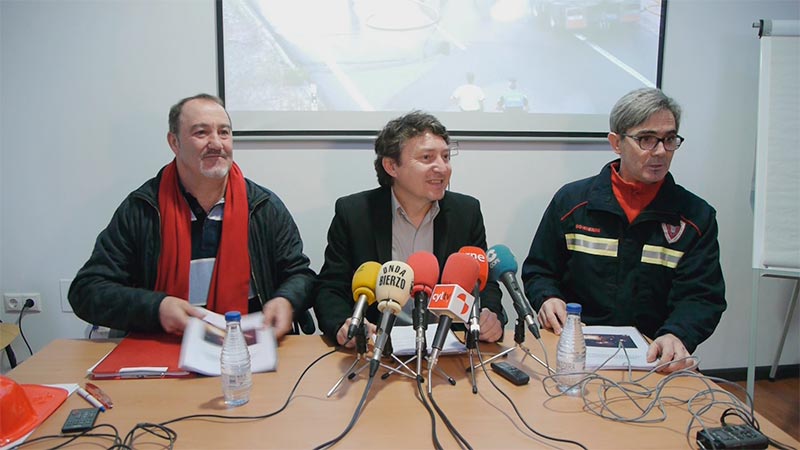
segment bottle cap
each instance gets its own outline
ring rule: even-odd
[[[239,322],[241,321],[241,313],[238,311],[230,311],[225,313],[225,318],[226,322],[236,321]]]
[[[567,302],[566,307],[567,314],[581,314],[582,308],[581,304],[577,303],[568,303]]]

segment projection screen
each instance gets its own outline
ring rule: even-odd
[[[238,136],[372,136],[390,119],[415,108],[436,114],[454,135],[502,137],[603,137],[608,129],[608,112],[619,97],[634,88],[660,86],[665,0],[217,0],[219,93],[231,115]]]

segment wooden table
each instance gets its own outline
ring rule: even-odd
[[[278,448],[312,448],[338,435],[348,424],[366,385],[366,371],[353,381],[345,381],[341,389],[329,399],[325,395],[353,360],[353,353],[338,352],[323,359],[309,370],[286,410],[268,419],[230,422],[217,419],[196,419],[174,423],[168,426],[178,433],[176,448]],[[95,380],[114,400],[115,408],[99,416],[97,423],[113,423],[123,436],[138,422],[164,422],[187,414],[260,415],[274,411],[282,405],[301,372],[316,358],[333,348],[320,336],[290,336],[280,343],[278,371],[271,373],[254,374],[251,401],[242,407],[227,410],[223,403],[219,378],[202,377],[176,379]],[[576,440],[591,449],[661,449],[696,448],[692,429],[690,443],[686,438],[687,425],[692,417],[685,406],[676,401],[667,401],[667,420],[653,425],[617,423],[586,412],[581,398],[566,397],[550,398],[544,391],[542,380],[544,368],[528,358],[521,367],[532,376],[530,384],[518,388],[491,372],[492,378],[515,402],[526,421],[539,432],[551,436]],[[473,395],[465,368],[468,363],[467,355],[442,357],[439,365],[458,381],[455,387],[434,375],[433,397],[461,434],[475,449],[579,448],[569,444],[553,442],[537,437],[522,424],[510,405],[491,385],[482,371],[477,375],[479,392]],[[336,448],[390,448],[417,449],[432,448],[430,416],[416,397],[416,383],[411,379],[394,375],[385,380],[376,377],[361,417],[352,430]],[[84,383],[87,369],[114,347],[115,343],[81,340],[55,340],[7,375],[21,383]],[[32,436],[57,434],[70,409],[88,407],[83,398],[73,395]],[[686,399],[705,386],[693,379],[680,379],[671,384],[664,393]],[[768,436],[795,447],[799,443],[760,416],[761,428]],[[458,448],[456,441],[437,417],[437,433],[444,448]],[[136,440],[136,448],[164,448],[164,442],[145,434]],[[543,340],[551,361],[555,359],[556,336],[544,331]],[[717,426],[722,407],[706,415],[708,426]],[[536,356],[543,357],[542,348],[529,336],[527,344]],[[92,442],[104,448],[109,441],[80,441],[70,448],[85,448]],[[495,344],[481,347],[485,357],[503,348]],[[513,363],[519,362],[524,352],[517,349],[507,358]],[[621,381],[625,372],[608,372],[608,376]],[[664,376],[654,375],[646,384],[653,386]],[[634,415],[634,406],[619,406],[620,410]],[[42,448],[46,446],[31,445],[25,448]],[[50,441],[51,447],[62,441]]]

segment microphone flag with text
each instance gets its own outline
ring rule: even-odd
[[[380,360],[388,340],[397,315],[409,299],[414,282],[414,270],[407,264],[400,261],[390,261],[382,264],[378,275],[375,294],[378,301],[377,309],[382,313],[376,336],[376,341],[370,366],[370,377],[374,376],[380,364]]]
[[[468,322],[470,311],[474,302],[474,298],[469,292],[475,285],[479,275],[480,268],[478,263],[472,256],[462,253],[454,253],[447,258],[442,275],[442,283],[434,287],[428,305],[428,310],[439,316],[439,321],[433,343],[430,363],[430,367],[434,367],[438,356],[442,349],[448,332],[453,321],[464,323]]]
[[[353,338],[358,328],[362,323],[366,309],[376,301],[375,292],[378,276],[381,266],[378,262],[370,261],[360,265],[354,274],[352,281],[352,291],[354,300],[356,304],[354,308],[347,336],[348,341]]]
[[[529,302],[524,296],[516,279],[516,273],[518,269],[518,264],[509,248],[501,243],[490,248],[487,253],[489,270],[489,276],[492,281],[497,281],[502,282],[511,296],[516,310],[519,316],[526,322],[531,333],[539,340],[540,336],[539,326]]]
[[[459,249],[459,253],[471,256],[478,264],[479,269],[476,283],[479,283],[479,290],[482,291],[485,287],[489,278],[489,269],[486,250],[485,251],[479,247],[471,246],[464,246]]]

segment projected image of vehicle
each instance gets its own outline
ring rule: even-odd
[[[588,23],[586,15],[586,9],[585,2],[581,1],[555,1],[541,0],[533,3],[532,8],[533,15],[543,23],[548,24],[553,30],[579,30],[587,27]]]
[[[620,24],[636,23],[640,20],[641,6],[639,0],[535,0],[531,5],[531,11],[533,16],[539,19],[540,23],[546,24],[554,30],[580,30],[590,27],[610,28]]]

